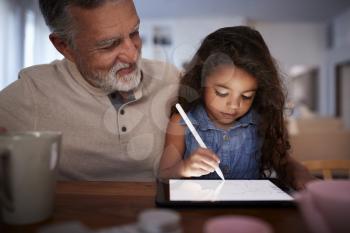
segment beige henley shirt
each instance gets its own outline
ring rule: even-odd
[[[107,93],[88,84],[83,78],[74,63],[64,59],[50,64],[33,66],[22,70],[19,75],[20,79],[16,81],[0,92],[0,125],[12,131],[39,130],[61,131],[63,133],[62,150],[59,165],[59,175],[61,179],[80,180],[107,180],[148,181],[154,179],[163,148],[165,133],[171,106],[176,100],[179,78],[179,73],[174,66],[160,62],[143,59],[141,65],[143,76],[141,84],[134,93],[135,100],[122,105],[117,111],[108,97]]]

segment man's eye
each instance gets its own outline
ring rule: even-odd
[[[220,97],[225,97],[229,94],[227,92],[223,92],[216,90],[215,89],[215,94]]]
[[[116,40],[111,42],[107,44],[104,44],[106,45],[100,47],[100,49],[104,50],[108,50],[113,49],[118,46],[120,46],[118,45],[122,42],[118,40]]]
[[[130,35],[131,39],[132,38],[139,35],[139,30],[135,30],[137,31],[132,32]]]
[[[105,46],[100,49],[107,50],[108,50],[114,47],[114,44],[110,44],[112,45]]]

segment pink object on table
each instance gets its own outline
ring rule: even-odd
[[[266,222],[257,218],[246,216],[230,215],[226,215],[228,216],[223,216],[214,218],[207,221],[204,226],[204,233],[273,233],[272,227]]]
[[[315,233],[331,233],[335,232],[340,233],[346,233],[350,232],[350,223],[349,219],[350,213],[350,181],[346,180],[333,180],[325,181],[321,180],[312,182],[307,185],[305,190],[296,194],[295,198],[306,222],[311,231]]]

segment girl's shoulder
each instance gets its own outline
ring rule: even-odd
[[[183,135],[185,131],[185,127],[184,126],[180,124],[181,118],[182,117],[178,114],[172,114],[169,121],[167,130],[167,134],[179,135]]]
[[[179,123],[181,120],[182,119],[180,114],[176,113],[172,114],[170,118],[170,122],[175,123]]]

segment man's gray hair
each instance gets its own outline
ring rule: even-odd
[[[72,48],[75,48],[73,40],[74,36],[74,26],[72,18],[69,12],[69,7],[76,6],[87,9],[91,9],[96,8],[102,5],[108,1],[114,1],[112,0],[39,0],[40,9],[43,16],[47,25],[50,29],[51,32],[56,34],[63,39],[65,39]]]

